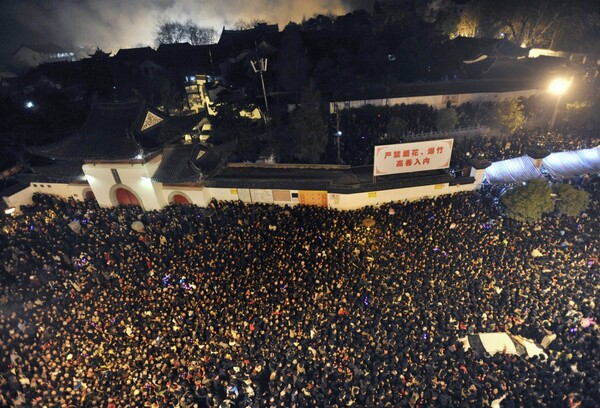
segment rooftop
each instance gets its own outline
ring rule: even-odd
[[[156,151],[166,144],[179,139],[184,134],[192,130],[200,121],[200,115],[170,116],[150,106],[137,98],[126,102],[97,103],[93,106],[83,126],[77,134],[53,144],[31,149],[32,153],[53,159],[76,160],[122,160],[141,159],[146,155]]]
[[[441,170],[437,171],[419,172],[380,177],[374,180],[372,173],[372,166],[352,167],[343,166],[339,168],[320,168],[308,166],[304,168],[281,165],[262,165],[258,166],[248,165],[243,167],[231,166],[222,169],[206,180],[205,185],[209,187],[232,188],[279,189],[326,190],[332,193],[341,193],[346,194],[411,187],[425,185],[448,183],[452,181],[452,177],[446,172]]]

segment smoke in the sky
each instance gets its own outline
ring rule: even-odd
[[[303,17],[310,17],[316,13],[325,13],[330,11],[336,14],[344,14],[355,9],[372,7],[372,0],[0,0],[0,22],[3,53],[14,51],[21,44],[35,44],[53,42],[63,46],[98,46],[106,51],[116,51],[121,48],[152,44],[158,22],[168,20],[185,20],[190,19],[200,25],[214,27],[219,33],[224,26],[230,27],[238,20],[250,20],[258,18],[274,23],[279,23],[281,30],[290,21],[300,22]]]

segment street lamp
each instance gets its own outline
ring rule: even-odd
[[[337,130],[336,134],[337,144],[337,160],[338,164],[341,164],[341,156],[340,143],[340,139],[342,135],[342,131],[341,130]]]
[[[554,126],[557,116],[559,104],[563,94],[568,90],[572,82],[572,79],[570,80],[562,78],[555,78],[550,84],[548,90],[551,93],[557,96],[556,102],[551,120],[549,126],[551,130]]]
[[[340,115],[336,108],[335,112],[336,116],[336,130],[337,152],[337,163],[340,164],[342,163],[341,158],[340,140],[342,135],[342,131],[340,129]]]
[[[260,75],[261,82],[265,105],[267,116],[267,120],[264,121],[267,123],[270,117],[269,107],[268,104],[266,91],[263,73],[267,71],[267,58],[261,58],[256,61],[252,60],[250,61],[254,72],[257,73],[257,71]]]

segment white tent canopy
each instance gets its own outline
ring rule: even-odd
[[[492,165],[485,170],[485,176],[487,181],[492,184],[503,184],[519,182],[524,182],[533,179],[542,177],[541,171],[536,167],[533,159],[528,156],[523,156],[521,157],[515,158],[493,163]]]
[[[551,176],[557,179],[571,178],[583,174],[595,174],[600,173],[600,148],[594,148],[575,151],[560,152],[551,154],[543,160],[543,167]]]
[[[588,174],[596,174],[600,172],[600,147],[594,148],[553,153],[543,159],[542,164],[542,169],[554,178],[559,179],[570,178],[581,175]],[[485,176],[488,183],[495,184],[503,184],[520,182],[524,182],[533,179],[542,177],[542,172],[536,165],[536,161],[529,156],[525,156],[514,158],[493,163],[485,171]]]

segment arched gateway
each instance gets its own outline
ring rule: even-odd
[[[138,195],[128,188],[122,185],[113,186],[110,196],[113,205],[126,206],[142,206],[141,201],[138,196]]]

